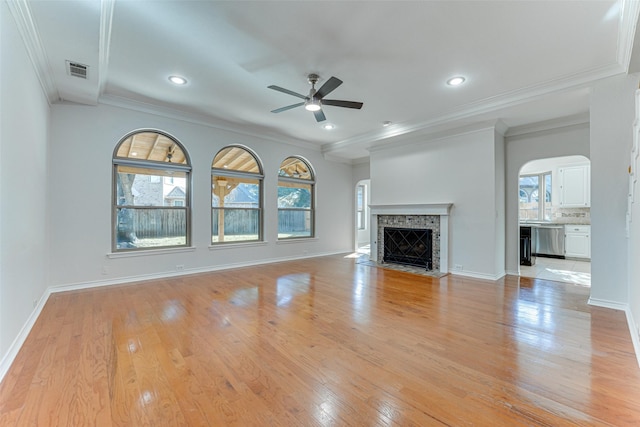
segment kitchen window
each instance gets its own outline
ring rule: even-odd
[[[551,205],[552,195],[552,177],[551,172],[544,172],[544,173],[528,175],[521,175],[519,179],[519,216],[520,220],[539,220],[550,221],[552,218]]]

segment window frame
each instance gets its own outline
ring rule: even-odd
[[[359,184],[356,188],[356,224],[358,230],[364,230],[367,228],[365,211],[365,207],[367,202],[366,197],[366,184]]]
[[[300,156],[293,155],[287,157],[281,162],[278,174],[277,195],[281,186],[280,183],[285,182],[291,184],[299,184],[300,188],[309,186],[310,196],[310,204],[309,208],[280,208],[276,202],[278,215],[277,216],[278,225],[277,230],[277,241],[288,241],[298,239],[312,239],[316,237],[315,217],[316,215],[316,174],[311,164],[304,158]],[[298,211],[309,212],[310,219],[309,232],[309,236],[297,236],[281,237],[280,224],[280,211]],[[295,159],[305,164],[308,170],[309,178],[299,178],[281,174],[283,170],[281,165],[289,159]],[[285,187],[293,187],[290,185]]]
[[[111,249],[112,253],[150,252],[159,250],[191,247],[192,242],[191,223],[192,210],[191,205],[192,169],[189,155],[183,144],[170,134],[156,129],[141,129],[129,133],[122,137],[116,145],[112,157],[112,179],[111,202]],[[181,210],[185,212],[185,244],[140,247],[124,248],[118,247],[118,211],[123,208],[135,210]],[[118,189],[118,172],[121,166],[144,170],[155,170],[167,172],[179,172],[185,174],[185,195],[184,206],[180,207],[172,206],[156,206],[119,204]],[[143,133],[154,133],[166,137],[179,147],[184,155],[185,163],[175,163],[142,159],[133,159],[129,157],[121,157],[117,155],[121,145],[130,138]],[[161,175],[160,183],[164,183],[164,175]],[[150,181],[154,175],[149,175]]]
[[[530,192],[525,190],[529,204],[532,200],[532,196],[536,190],[538,199],[537,214],[536,218],[525,218],[525,220],[542,221],[550,221],[552,218],[545,218],[545,214],[547,210],[551,211],[553,196],[553,175],[552,171],[544,171],[544,172],[525,174],[519,175],[519,178],[534,177],[538,178],[538,187]],[[521,198],[521,191],[523,191],[519,183],[518,189],[519,191],[519,213],[522,209],[520,208]],[[548,186],[546,180],[547,175],[549,178],[550,182]],[[549,200],[547,200],[547,192],[549,195]],[[543,197],[539,197],[542,193]],[[548,215],[552,215],[550,211]]]
[[[233,144],[223,147],[217,151],[212,161],[211,173],[210,218],[210,244],[214,246],[236,244],[264,242],[264,169],[261,161],[254,151],[245,146],[237,144]],[[257,180],[259,183],[259,200],[257,208],[217,207],[213,206],[214,195],[213,180],[214,177],[244,178],[250,180]],[[214,228],[213,222],[214,218],[214,210],[220,212],[221,210],[224,216],[224,210],[252,210],[258,212],[258,235],[256,239],[245,240],[213,241],[214,236],[213,232]],[[224,150],[230,148],[237,148],[243,150],[252,156],[260,172],[247,172],[234,169],[219,168],[213,167],[213,164],[220,153]]]

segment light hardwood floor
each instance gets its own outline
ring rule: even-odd
[[[354,258],[333,256],[52,295],[0,388],[0,426],[348,426],[589,426],[598,425],[631,426],[640,424],[640,374],[623,312],[586,305],[589,290],[582,286],[511,276],[496,282],[449,276],[437,279],[358,264]]]

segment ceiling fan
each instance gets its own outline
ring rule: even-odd
[[[294,96],[305,100],[306,101],[276,109],[271,111],[273,113],[278,113],[301,106],[304,106],[306,110],[313,112],[318,123],[327,119],[322,110],[322,105],[335,106],[356,109],[362,109],[363,102],[358,102],[339,100],[325,99],[323,98],[343,83],[341,80],[333,76],[328,80],[316,91],[315,86],[319,79],[318,74],[308,74],[308,82],[312,86],[307,96],[303,95],[275,85],[268,86],[268,88]]]

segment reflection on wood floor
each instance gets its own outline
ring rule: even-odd
[[[358,264],[355,258],[332,256],[52,295],[0,388],[0,425],[13,426],[197,426],[307,426],[311,425],[490,426],[638,425],[640,421],[640,374],[623,312],[587,306],[589,288],[510,276],[496,282],[449,276],[438,279]]]

